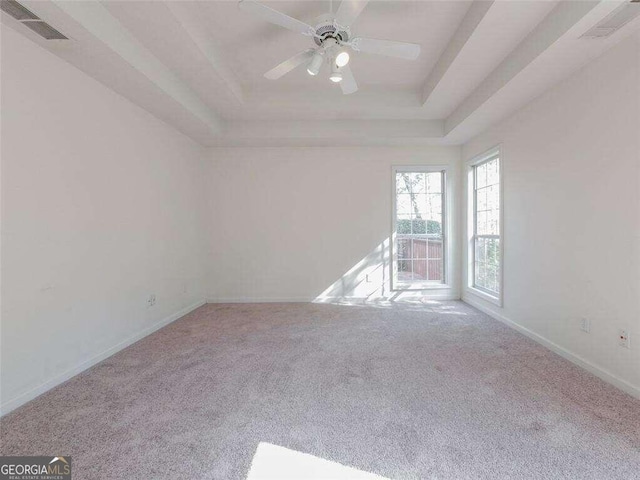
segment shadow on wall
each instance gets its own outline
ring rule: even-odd
[[[376,248],[357,263],[323,292],[314,299],[312,303],[328,303],[342,305],[349,305],[376,306],[382,308],[388,308],[397,304],[412,305],[421,307],[428,306],[435,307],[442,306],[441,302],[428,298],[423,290],[391,290],[390,238],[387,238],[376,246]]]

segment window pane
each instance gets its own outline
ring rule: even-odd
[[[474,260],[473,285],[480,288],[496,294],[500,291],[500,270],[501,266],[500,251],[500,182],[499,159],[495,158],[489,161],[474,167],[474,218],[474,243],[473,248]]]
[[[475,286],[486,288],[486,268],[484,263],[480,262],[475,262]]]
[[[400,172],[396,174],[396,194],[409,193],[409,185],[406,178],[406,174]]]
[[[482,262],[482,263],[486,262],[486,239],[482,238],[477,238],[475,244],[475,261],[478,262]]]
[[[406,235],[411,234],[411,214],[407,215],[398,215],[396,223],[396,233],[400,235]]]
[[[430,194],[426,196],[429,215],[438,214],[442,213],[442,194]],[[429,218],[434,218],[430,216]]]
[[[442,235],[442,223],[440,214],[439,216],[434,215],[434,218],[427,221],[427,234],[436,235]]]
[[[427,192],[431,194],[441,193],[442,185],[442,174],[439,172],[431,172],[426,174],[427,186]]]
[[[427,260],[413,260],[413,280],[427,280]]]
[[[396,205],[395,218],[397,239],[394,253],[396,264],[397,280],[401,282],[444,282],[443,215],[444,194],[443,189],[444,174],[440,172],[397,172],[395,178],[396,194]],[[429,268],[433,270],[430,275]]]
[[[403,272],[408,273],[410,274],[412,270],[411,264],[411,260],[402,260],[398,262],[399,267],[399,271]]]
[[[488,213],[485,211],[479,211],[476,215],[476,222],[477,224],[476,231],[478,235],[487,235],[488,233],[487,227]]]
[[[426,177],[425,173],[410,173],[412,192],[415,193],[424,193],[426,190]]]
[[[426,220],[422,219],[415,219],[415,217],[412,221],[412,234],[417,235],[422,235],[426,234]]]
[[[398,239],[396,243],[396,254],[399,259],[411,258],[411,239]]]
[[[476,192],[476,196],[477,208],[478,211],[484,211],[488,209],[487,198],[487,190],[486,188],[482,188]]]
[[[499,171],[498,158],[490,161],[485,164],[487,169],[487,185],[497,185],[499,182]]]
[[[417,218],[422,218],[422,219],[426,218],[429,210],[428,200],[428,196],[424,194],[416,194],[414,197],[415,206],[414,213]]]
[[[487,184],[487,167],[486,163],[475,167],[476,173],[476,188],[479,189],[485,187]]]
[[[490,187],[486,188],[486,209],[499,209],[499,185],[495,185]],[[478,209],[483,209],[482,207]]]
[[[428,259],[443,259],[443,243],[442,239],[428,239]]]
[[[490,264],[498,266],[500,263],[500,254],[499,239],[483,239],[486,244],[486,262]]]
[[[496,278],[497,280],[497,267],[494,265],[489,265],[488,263],[487,267],[487,279],[486,288],[493,292],[497,292]]]
[[[428,260],[428,280],[433,281],[437,281],[444,282],[443,273],[443,259],[437,259],[435,260]]]
[[[420,259],[427,259],[427,239],[413,239],[413,258]]]
[[[486,238],[478,237],[475,242],[474,282],[474,286],[487,290],[496,294],[500,291],[500,243],[499,239],[493,238]]]
[[[398,281],[403,282],[410,282],[413,280],[412,269],[412,260],[402,260],[397,262],[397,277]]]
[[[397,193],[425,193],[425,174],[420,172],[398,172],[396,176],[396,183]]]
[[[398,216],[403,215],[410,215],[412,210],[411,209],[412,206],[410,196],[409,194],[398,194],[396,201],[396,211]]]
[[[477,232],[480,234],[495,235],[499,235],[499,210],[491,210],[484,213],[486,216],[486,230],[483,232]]]

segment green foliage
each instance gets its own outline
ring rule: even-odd
[[[432,234],[439,235],[442,233],[441,228],[441,223],[433,220],[415,219],[402,219],[397,221],[396,227],[398,234]],[[413,231],[412,228],[412,223],[413,225]]]
[[[486,253],[487,257],[487,263],[494,265],[499,265],[500,260],[499,259],[499,240],[487,240],[487,249]]]

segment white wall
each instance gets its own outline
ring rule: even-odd
[[[211,240],[213,269],[211,277],[209,298],[218,301],[235,301],[312,300],[319,296],[331,300],[337,298],[389,298],[388,273],[383,267],[388,249],[383,245],[390,235],[391,223],[392,165],[448,165],[452,167],[449,189],[450,211],[456,211],[453,202],[457,192],[460,151],[458,147],[392,148],[388,147],[310,148],[215,148],[210,150],[211,168],[209,179],[210,204],[214,233]],[[458,264],[455,257],[456,249],[452,247],[449,267],[451,288],[426,292],[433,296],[459,298]],[[455,238],[455,216],[452,216],[451,238]]]
[[[391,165],[449,165],[449,213],[460,212],[460,147],[218,148],[203,152],[196,144],[121,97],[8,28],[2,28],[2,235],[1,404],[4,413],[198,304],[204,296],[216,301],[390,299],[387,240],[391,232]],[[505,191],[505,270],[504,309],[496,308],[465,292],[465,298],[599,372],[632,393],[640,392],[640,46],[637,36],[613,50],[509,119],[465,145],[461,157],[467,160],[500,142],[503,148]],[[449,289],[421,292],[436,298],[457,298],[460,293],[459,242],[453,242],[449,251]],[[618,327],[631,331],[632,350],[618,347],[616,339]],[[585,316],[592,320],[592,334],[579,332],[579,318]],[[457,239],[457,215],[451,215],[449,238]],[[155,292],[157,305],[148,309],[145,302]]]
[[[206,207],[203,178],[205,159],[200,147],[159,120],[5,26],[2,30],[2,245],[1,400],[4,413],[60,382],[133,338],[137,338],[192,307],[203,298]],[[148,309],[145,302],[151,293],[157,294],[157,305]]]
[[[635,395],[640,395],[640,35],[620,44],[504,122],[464,145],[462,158],[466,161],[497,144],[502,146],[504,189],[504,306],[500,310],[464,291],[465,299],[517,324],[539,339],[554,343],[556,349]],[[631,331],[631,350],[618,347],[617,336],[619,327]],[[592,321],[591,334],[582,333],[579,328],[581,316]]]

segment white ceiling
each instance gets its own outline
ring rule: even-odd
[[[437,2],[396,1],[392,2],[372,2],[352,26],[352,33],[356,36],[389,39],[420,44],[422,52],[418,60],[412,61],[354,53],[351,68],[362,87],[366,85],[378,85],[388,88],[418,89],[462,19],[471,1]],[[267,23],[238,9],[236,2],[207,2],[198,5],[206,23],[214,26],[212,33],[220,43],[223,52],[229,53],[226,57],[246,88],[262,90],[276,86],[266,84],[263,74],[290,56],[315,45],[312,39]],[[313,25],[319,15],[328,13],[330,1],[271,1],[263,3]],[[318,78],[312,78],[301,68],[278,80],[277,87],[303,89],[311,93],[327,91],[338,93],[339,89],[327,82],[328,72]]]
[[[279,145],[460,143],[508,115],[640,27],[640,17],[606,39],[586,40],[578,37],[623,2],[617,0],[561,2],[556,0],[442,1],[371,1],[352,27],[354,35],[421,44],[421,55],[415,62],[354,52],[350,65],[361,89],[348,97],[324,75],[310,77],[302,67],[275,81],[265,79],[262,74],[291,56],[314,45],[310,38],[265,22],[239,9],[236,1],[110,1],[25,0],[21,3],[69,37],[69,41],[45,41],[3,12],[2,24],[17,30],[172,125],[204,145]],[[331,1],[263,1],[270,7],[313,25],[319,15],[329,12]]]

